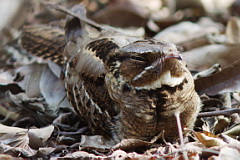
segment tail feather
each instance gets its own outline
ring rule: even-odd
[[[36,56],[40,57],[44,59],[53,61],[53,62],[58,64],[61,65],[64,63],[63,54],[64,48],[66,44],[64,33],[64,30],[59,28],[43,25],[30,25],[28,26],[24,26],[22,35],[21,40],[21,44],[22,48],[26,50],[28,52]]]
[[[55,27],[43,25],[36,25],[24,26],[21,41],[21,45],[24,49],[33,54],[44,59],[51,60],[56,63],[60,65],[64,65],[64,59],[63,55],[64,49],[66,45],[66,41],[72,41],[76,43],[78,37],[89,37],[93,33],[100,33],[104,30],[108,31],[103,33],[114,34],[118,32],[109,28],[105,28],[91,20],[86,17],[86,11],[84,6],[80,5],[75,6],[70,10],[60,6],[50,3],[46,2],[46,5],[50,7],[65,13],[68,14],[65,27],[65,31],[62,29]],[[88,27],[89,30],[85,29]]]

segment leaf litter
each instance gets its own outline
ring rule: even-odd
[[[18,42],[21,28],[24,24],[45,23],[57,24],[59,20],[63,19],[66,15],[48,8],[36,0],[29,2],[24,0],[17,3],[13,1],[9,10],[17,10],[13,12],[5,11],[5,15],[11,20],[7,23],[1,23],[1,39],[0,74],[0,157],[12,159],[19,157],[54,159],[84,158],[99,159],[206,159],[238,159],[240,154],[239,129],[240,120],[239,115],[240,111],[239,104],[240,100],[239,87],[240,74],[239,69],[240,19],[232,16],[237,14],[236,9],[239,5],[238,0],[215,4],[217,0],[186,2],[188,1],[159,1],[151,0],[140,4],[134,0],[98,1],[83,1],[89,12],[89,17],[95,21],[134,35],[153,37],[157,39],[176,43],[183,51],[183,57],[195,77],[196,88],[203,102],[202,113],[199,114],[194,131],[189,131],[189,137],[185,139],[184,144],[164,142],[160,144],[158,141],[148,142],[135,139],[127,139],[114,146],[112,141],[105,141],[100,135],[91,135],[86,124],[74,112],[67,99],[60,77],[61,69],[54,64],[30,55],[20,48]],[[51,2],[70,8],[81,1],[69,1],[51,0]],[[24,11],[16,26],[12,24],[20,9]],[[33,10],[28,10],[25,4],[29,4]]]

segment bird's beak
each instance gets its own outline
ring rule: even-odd
[[[165,55],[165,59],[172,58],[179,59],[177,60],[182,60],[182,58],[181,54],[171,54],[166,56]]]

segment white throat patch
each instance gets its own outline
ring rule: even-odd
[[[164,85],[167,85],[173,87],[182,83],[184,79],[184,76],[178,77],[173,77],[172,78],[171,73],[172,72],[168,71],[166,72],[158,79],[152,83],[148,85],[144,86],[137,87],[133,87],[138,90],[143,89],[148,89],[146,90],[161,88],[163,84]]]

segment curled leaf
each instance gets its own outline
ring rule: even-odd
[[[226,143],[222,140],[218,138],[214,135],[209,132],[203,132],[205,133],[198,132],[194,132],[194,133],[197,138],[203,145],[207,147],[220,146],[226,145]]]
[[[139,147],[143,147],[151,145],[152,143],[138,139],[125,139],[123,140],[119,143],[112,147],[113,150],[120,149],[125,150],[134,149]]]
[[[226,31],[226,35],[228,43],[233,44],[240,44],[240,19],[236,17],[231,18],[229,21],[228,20]]]
[[[240,136],[240,124],[237,125],[228,130],[223,133],[224,134],[231,136]]]
[[[240,79],[240,71],[239,73],[240,67],[240,60],[238,60],[226,67],[221,71],[214,74],[208,77],[206,77],[200,78],[195,81],[196,89],[199,93],[206,93],[210,95],[215,95],[221,93],[231,92],[236,91],[240,91]]]

